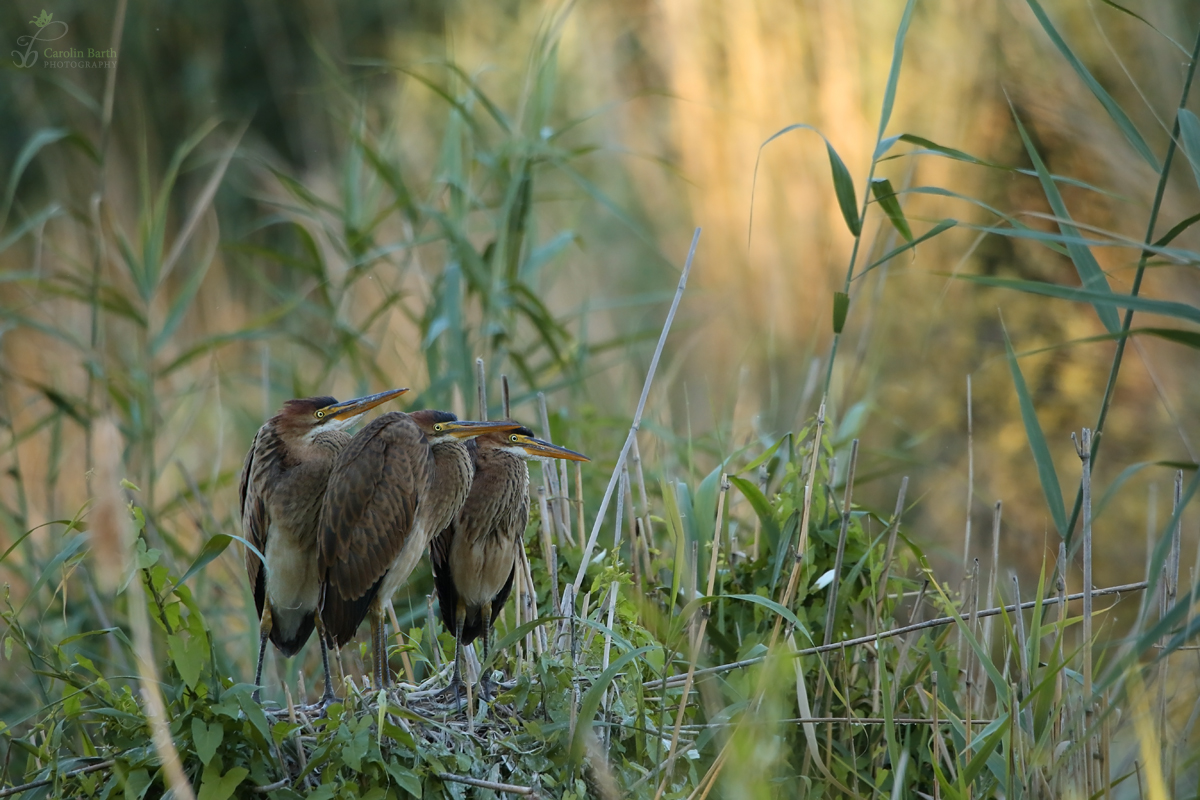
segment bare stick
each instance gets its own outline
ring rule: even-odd
[[[661,798],[670,780],[677,754],[677,746],[699,655],[703,642],[709,616],[706,611],[701,613],[700,623],[692,642],[688,673],[685,677],[684,691],[678,707],[667,759],[662,780],[655,794],[655,800]],[[714,595],[722,528],[725,499],[730,485],[725,474],[722,474],[714,531],[711,541],[711,553],[706,588],[706,595],[710,596]]]
[[[996,601],[996,583],[999,565],[999,554],[1002,514],[1002,501],[997,500],[994,507],[992,531],[992,552],[985,603],[990,604]],[[993,623],[990,617],[983,622],[983,650],[990,655],[992,646],[992,633]],[[976,680],[978,685],[985,686],[985,667],[981,658],[977,671]]]
[[[508,377],[505,373],[501,375],[502,399],[502,415],[503,419],[511,419],[511,414],[510,393]]]
[[[1017,645],[1017,655],[1020,662],[1018,671],[1022,698],[1027,698],[1030,693],[1029,662],[1023,612],[1018,611],[1013,614],[1016,627]],[[1018,575],[1012,574],[1015,604],[1020,608],[1021,598]],[[1032,708],[1026,708],[1026,718],[1030,730],[1032,730]]]
[[[968,465],[966,515],[963,557],[963,569],[964,577],[969,571],[972,524],[971,517],[973,506],[974,468],[973,436],[972,386],[970,373],[966,380],[966,399],[968,446]],[[956,650],[958,655],[958,662],[962,663],[962,652],[964,642],[961,629],[958,634]]]
[[[825,404],[823,400],[818,410],[817,423],[813,441],[813,449],[805,488],[804,501],[793,568],[783,595],[780,600],[780,606],[789,607],[798,582],[801,565],[806,546],[808,534],[808,526],[811,508],[813,487],[817,470],[825,418]],[[768,648],[774,647],[782,624],[782,616],[777,616]]]
[[[389,603],[386,608],[391,623],[395,632],[395,636],[398,649],[399,647],[403,667],[407,678],[409,682],[415,684],[415,675],[407,652],[404,648],[404,638],[396,616],[393,605]]]
[[[0,790],[0,798],[19,794],[32,789],[52,784],[58,779],[63,779],[111,768],[116,763],[112,759],[83,767],[64,773],[60,776],[42,779],[32,782],[7,788]]]
[[[619,478],[621,468],[636,437],[651,386],[671,325],[685,289],[700,236],[700,228],[696,228],[672,304],[669,310],[647,374],[631,426],[609,481],[583,554],[574,584],[577,594],[581,586],[613,493]]]
[[[881,603],[886,596],[888,582],[893,561],[896,538],[900,525],[908,483],[908,477],[904,476],[902,480],[893,516],[891,521],[887,547],[885,553],[884,568],[879,589],[878,603]]]
[[[522,795],[535,795],[534,788],[496,782],[456,775],[450,773],[442,772],[434,774],[436,778],[445,782],[454,782],[499,792],[504,792]]]
[[[538,486],[537,491],[537,500],[542,522],[539,527],[544,560],[548,569],[550,569],[555,549],[552,537],[551,528],[552,524],[547,502],[547,495],[544,487]],[[556,582],[552,587],[552,600],[554,608],[558,608],[559,603],[558,588]]]
[[[557,540],[560,545],[564,545],[570,541],[570,532],[562,516],[561,493],[559,483],[559,477],[556,464],[552,459],[541,460],[541,466],[544,484],[547,488],[547,498],[550,505]],[[549,422],[547,405],[544,392],[538,392],[539,415],[542,434],[546,441],[553,441]]]
[[[433,595],[427,595],[426,623],[434,666],[435,670],[440,670],[443,665],[442,655],[440,646],[437,636],[437,630],[433,608]]]
[[[851,507],[859,440],[855,438],[852,443],[843,504],[841,525],[836,553],[833,578],[829,590],[829,596],[823,644],[829,645],[832,641],[840,583],[840,577],[844,562],[845,549],[851,515]]]
[[[476,369],[478,414],[477,419],[485,422],[488,418],[488,409],[486,397],[486,378],[484,361],[482,357],[477,357],[475,363]]]
[[[586,543],[585,538],[585,523],[582,478],[582,468],[580,462],[575,462],[575,471],[576,503],[577,507],[576,512],[578,527],[578,543],[581,549],[585,547]]]
[[[1092,628],[1093,598],[1091,507],[1091,460],[1092,432],[1085,427],[1081,433],[1078,451],[1082,466],[1082,510],[1083,532],[1083,614],[1082,627],[1084,667],[1083,671],[1085,715],[1090,717],[1093,703],[1092,672]],[[1090,741],[1086,750],[1090,754],[1091,748]]]
[[[955,616],[935,618],[866,636],[858,637],[834,643],[797,650],[795,656],[812,655],[864,644],[871,644],[884,639],[905,635],[917,631],[953,624],[962,618]],[[765,655],[717,666],[697,670],[696,675],[721,673],[764,662]],[[1092,597],[1102,597],[1142,591],[1147,588],[1147,582],[1134,583],[1093,590]],[[981,610],[978,615],[981,619],[1006,613],[1014,613],[1018,607],[1014,604]],[[1021,610],[1028,610],[1040,603],[1044,606],[1056,605],[1063,601],[1054,596],[1040,600],[1028,601],[1021,604]],[[658,679],[644,683],[645,690],[661,689],[662,680]],[[1085,598],[1083,593],[1075,593],[1062,599],[1069,603]],[[669,686],[673,684],[678,685],[680,676],[672,676],[667,682]]]

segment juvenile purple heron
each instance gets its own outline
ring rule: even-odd
[[[431,557],[443,623],[456,639],[455,669],[452,683],[456,696],[461,683],[462,648],[483,635],[484,663],[488,659],[494,618],[502,609],[512,589],[518,553],[529,517],[528,472],[527,459],[563,459],[588,462],[587,456],[535,438],[530,429],[521,427],[479,437],[469,447],[474,460],[475,474],[467,500],[451,524],[441,531],[431,546]],[[481,675],[481,697],[490,701],[490,680]]]
[[[340,403],[328,396],[290,400],[260,428],[247,455],[241,474],[239,495],[243,533],[258,552],[246,548],[245,564],[260,623],[260,640],[255,677],[255,685],[260,687],[266,644],[269,639],[287,658],[296,654],[308,639],[314,627],[319,595],[317,560],[318,524],[329,475],[337,455],[352,439],[345,429],[355,423],[368,410],[408,390],[397,389]],[[322,641],[322,659],[325,675],[325,695],[331,695],[328,661]]]
[[[383,610],[397,588],[406,581],[429,546],[430,539],[449,524],[467,498],[475,468],[465,442],[470,438],[517,428],[516,422],[460,422],[452,413],[424,409],[410,414],[395,412],[382,415],[361,430],[341,452],[331,473],[320,525],[318,568],[322,586],[319,616],[327,642],[340,648],[352,639],[363,619],[370,613],[375,687],[383,687],[388,676],[384,657]]]

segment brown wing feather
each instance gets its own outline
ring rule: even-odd
[[[319,573],[323,576],[321,618],[329,637],[340,646],[352,638],[368,609],[388,568],[399,554],[416,518],[419,496],[425,491],[433,470],[433,456],[426,437],[408,415],[394,412],[378,417],[351,440],[338,456],[331,473],[322,512],[318,546]]]
[[[240,478],[239,495],[243,535],[260,553],[265,553],[269,523],[264,495],[265,481],[270,471],[270,462],[276,456],[278,451],[269,440],[275,438],[265,425],[257,433],[245,460]],[[258,615],[261,619],[265,602],[265,582],[263,578],[263,564],[259,556],[249,548],[245,548],[245,565]]]

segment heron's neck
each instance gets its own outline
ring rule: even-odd
[[[451,523],[467,499],[474,473],[474,466],[466,446],[461,441],[451,440],[433,445],[434,468],[427,501],[421,504],[426,514],[426,529],[436,533],[442,530]]]

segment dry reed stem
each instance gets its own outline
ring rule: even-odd
[[[931,726],[932,760],[935,764],[940,757],[941,747],[941,741],[939,731],[938,673],[934,669],[931,674],[932,689],[931,694]],[[940,789],[940,782],[935,778],[933,782],[934,800],[941,800]],[[965,729],[970,730],[969,723]]]
[[[1183,481],[1183,473],[1180,469],[1175,476],[1173,491],[1173,515],[1178,514],[1176,524],[1170,534],[1171,540],[1161,582],[1159,614],[1160,620],[1174,608],[1176,602],[1182,529],[1182,515],[1177,512],[1182,501]],[[1158,707],[1160,746],[1160,760],[1170,775],[1170,748],[1167,733],[1167,701],[1166,692],[1168,676],[1169,654],[1163,656],[1159,663],[1158,678]],[[1159,643],[1161,647],[1166,645],[1168,637],[1165,633]]]
[[[811,509],[813,488],[818,465],[825,419],[825,404],[823,400],[818,411],[816,428],[814,434],[812,455],[804,493],[804,500],[793,567],[784,592],[778,603],[788,609],[797,585],[808,536],[808,527]],[[777,617],[767,649],[773,649],[782,625],[782,617]]]
[[[561,492],[556,464],[550,460],[540,461],[543,478],[543,484],[546,488],[555,534],[560,545],[564,545],[570,541],[570,531],[562,517],[561,504]],[[553,441],[549,422],[547,405],[544,392],[538,392],[538,401],[539,417],[543,438],[549,442]]]
[[[966,514],[963,557],[963,570],[964,578],[969,571],[971,539],[972,533],[971,516],[973,504],[974,468],[973,432],[972,386],[970,373],[966,378],[966,403],[968,440],[967,441],[968,467]],[[964,641],[961,629],[958,633],[956,649],[958,663],[962,663],[962,654]]]
[[[502,410],[502,419],[511,419],[511,405],[509,381],[507,374],[501,374]]]
[[[404,638],[392,604],[388,603],[386,607],[390,621],[394,629],[397,646],[400,650],[401,659],[405,674],[409,682],[415,684],[415,674],[407,652],[403,649],[404,645]]]
[[[434,775],[438,780],[463,784],[479,788],[500,792],[504,792],[521,795],[535,795],[535,790],[531,787],[489,781],[443,772]]]
[[[859,444],[859,439],[853,439],[852,443],[841,517],[842,516],[834,567],[834,572],[828,595],[826,620],[823,644],[831,644],[840,586],[840,578],[844,563],[845,549],[851,515],[853,488]]]
[[[60,778],[64,779],[111,768],[115,765],[115,760],[111,759],[66,772],[60,776],[42,779],[24,784],[8,787],[0,790],[0,798],[16,795],[37,788],[50,785]]]
[[[879,589],[879,594],[877,598],[877,609],[887,595],[887,588],[894,556],[895,543],[900,525],[908,483],[908,476],[903,476],[897,497],[896,506],[889,527],[888,541],[885,553],[884,568]],[[877,610],[877,614],[882,612]]]
[[[435,671],[440,671],[444,664],[442,659],[442,655],[436,633],[437,630],[433,610],[433,595],[427,595],[426,622],[426,628],[430,638],[431,654],[433,659]]]
[[[1092,626],[1093,602],[1091,491],[1091,457],[1092,435],[1089,429],[1083,427],[1077,452],[1081,461],[1082,469],[1081,481],[1083,541],[1083,615],[1082,626],[1083,648],[1083,681],[1084,721],[1085,729],[1089,731],[1085,751],[1090,759],[1092,751],[1092,742],[1090,718],[1093,712],[1093,660],[1092,656],[1093,634]],[[1090,793],[1092,787],[1090,780],[1084,789]],[[1090,767],[1087,771],[1090,776]]]
[[[655,800],[661,798],[671,777],[677,754],[677,747],[694,677],[696,665],[704,638],[709,615],[706,608],[701,614],[700,623],[692,642],[688,672],[685,679],[684,690],[677,711],[666,763],[662,780],[655,794]],[[725,501],[730,485],[726,475],[722,474],[713,536],[711,542],[711,553],[706,588],[706,595],[710,596],[714,595],[720,545]]]
[[[885,639],[901,636],[917,631],[953,624],[962,619],[958,615],[936,618],[865,636],[845,640],[827,645],[815,646],[796,651],[795,656],[812,655],[864,644],[872,644]],[[766,655],[697,670],[695,675],[719,674],[766,661]],[[1134,583],[1098,589],[1092,591],[1093,597],[1103,597],[1145,590],[1148,586],[1144,580]],[[1016,604],[982,610],[978,617],[983,618],[1017,611]],[[1039,602],[1044,606],[1057,605],[1061,600],[1052,597],[1039,600],[1027,601],[1021,604],[1022,611],[1034,608]],[[644,690],[654,690],[662,688],[662,679],[643,683]],[[1084,592],[1065,596],[1065,602],[1073,602],[1084,598]],[[679,675],[667,680],[668,688],[680,684]]]
[[[669,331],[683,294],[698,244],[701,228],[696,228],[672,303],[667,316],[651,361],[630,429],[611,475],[595,519],[591,533],[585,547],[576,578],[573,582],[577,593],[581,587],[591,555],[597,540],[623,464],[637,435],[645,406]]]
[[[581,549],[585,547],[586,543],[585,521],[582,480],[582,468],[580,462],[575,462],[576,513],[578,528],[578,544]]]
[[[529,561],[523,547],[518,548],[520,570],[524,582],[527,623],[539,618],[536,595]],[[539,625],[529,634],[532,638],[532,646],[529,652],[536,652],[540,657],[544,652],[546,643],[545,638],[544,626]]]
[[[989,604],[996,601],[996,584],[999,565],[999,554],[1003,501],[997,500],[995,504],[993,514],[991,560],[985,602]],[[988,616],[983,623],[983,638],[982,645],[984,652],[990,654],[992,650],[992,640],[993,620]],[[985,685],[986,671],[981,659],[975,677],[977,685]],[[980,700],[982,705],[984,700],[981,696]]]
[[[555,549],[551,528],[553,524],[550,515],[545,487],[539,486],[537,490],[537,500],[541,518],[539,527],[544,563],[550,568],[554,557]],[[555,581],[550,593],[554,609],[559,607],[559,591]]]
[[[486,396],[486,377],[484,361],[482,357],[477,357],[475,361],[477,389],[477,419],[481,421],[488,421],[488,408]]]

